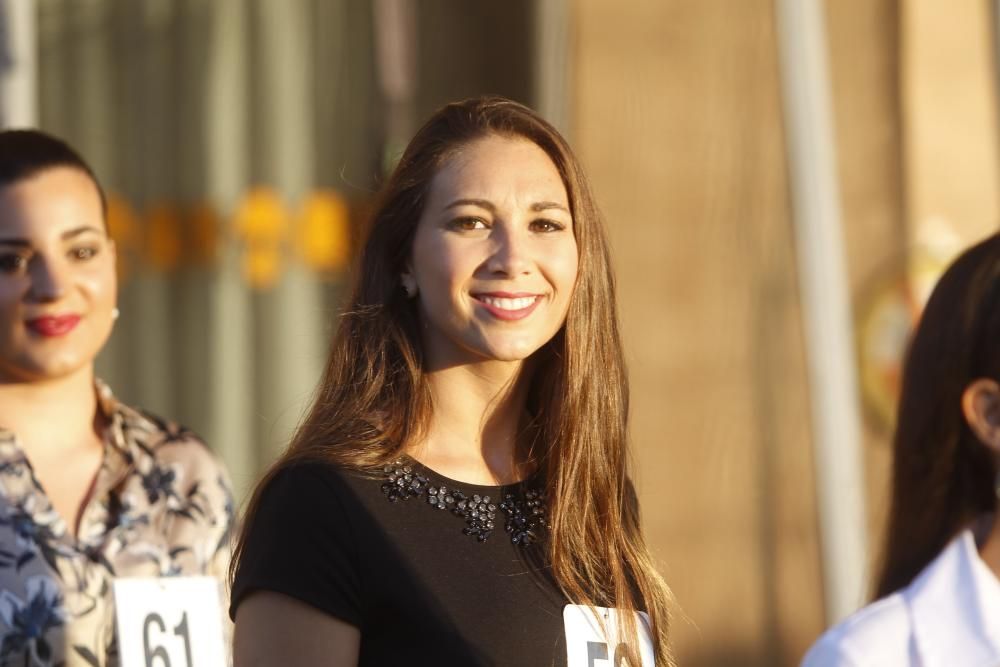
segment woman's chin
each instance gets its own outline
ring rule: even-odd
[[[523,340],[504,341],[499,344],[494,344],[489,346],[486,351],[486,356],[494,360],[504,362],[521,362],[529,358],[543,346],[538,344],[533,341],[528,341]]]
[[[21,359],[13,363],[9,361],[0,365],[0,381],[7,383],[18,382],[46,382],[62,379],[74,375],[85,367],[89,366],[91,362],[76,355],[65,355],[41,359]]]

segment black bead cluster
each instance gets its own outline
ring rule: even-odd
[[[451,514],[464,518],[466,525],[462,533],[475,537],[480,543],[486,541],[491,535],[495,527],[495,515],[498,507],[489,496],[474,494],[470,497],[459,490],[430,485],[427,478],[414,472],[411,466],[398,461],[383,467],[387,479],[380,487],[391,503],[424,495],[428,504],[440,510],[449,510]],[[545,519],[544,493],[534,490],[527,490],[520,497],[508,491],[499,507],[507,516],[505,529],[514,544],[526,546],[537,541],[546,524]]]
[[[547,526],[545,516],[544,493],[530,488],[525,492],[521,498],[507,492],[500,507],[507,516],[505,528],[513,543],[526,546],[536,542],[540,539],[541,533]]]
[[[457,500],[453,513],[464,518],[467,526],[463,529],[464,534],[474,536],[481,542],[489,538],[495,526],[494,520],[497,507],[491,500],[489,496],[481,496],[475,493],[471,498],[467,498],[460,492],[455,492]]]
[[[429,482],[425,477],[414,473],[412,467],[398,462],[394,464],[386,464],[383,469],[386,475],[386,481],[381,486],[381,490],[391,502],[395,502],[422,495]]]

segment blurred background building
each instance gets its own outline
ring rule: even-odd
[[[120,250],[122,315],[99,369],[123,399],[178,418],[202,434],[225,460],[242,495],[283,446],[308,402],[323,364],[360,221],[383,172],[422,120],[444,102],[486,92],[506,95],[536,107],[568,135],[589,172],[611,229],[620,282],[622,315],[633,384],[633,439],[646,531],[679,602],[673,633],[680,665],[710,667],[794,665],[823,628],[863,602],[885,511],[889,448],[900,356],[929,286],[956,250],[995,230],[998,222],[997,11],[989,0],[520,0],[0,0],[0,124],[38,126],[68,139],[90,160],[111,194],[110,224]]]

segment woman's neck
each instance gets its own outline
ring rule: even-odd
[[[525,462],[518,460],[521,419],[524,411],[526,387],[522,364],[491,363],[479,365],[464,365],[431,371],[426,374],[433,402],[433,415],[424,438],[408,452],[416,459],[445,476],[475,484],[503,484],[517,481],[526,475]]]
[[[32,450],[50,453],[62,448],[72,448],[78,446],[82,439],[93,438],[97,413],[97,401],[92,367],[86,367],[75,373],[58,379],[36,382],[0,383],[0,427],[16,434],[22,446],[31,454]]]
[[[989,532],[986,536],[985,540],[981,541],[978,549],[982,560],[993,572],[996,577],[1000,580],[1000,511],[993,514],[989,528]]]

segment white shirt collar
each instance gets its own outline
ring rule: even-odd
[[[925,665],[961,665],[969,667],[995,667],[1000,664],[1000,582],[979,555],[972,530],[965,530],[902,592],[912,612],[916,650]]]

